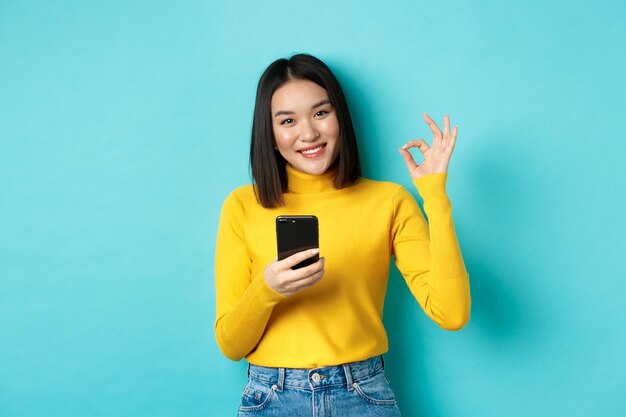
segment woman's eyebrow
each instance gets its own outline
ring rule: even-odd
[[[321,100],[312,106],[311,109],[314,109],[323,105],[326,104],[330,103],[330,100],[328,99],[325,99]]]
[[[293,111],[283,110],[279,110],[274,114],[274,118],[275,117],[282,115],[290,115],[295,113]]]
[[[323,99],[313,105],[312,105],[311,109],[314,109],[323,105],[330,103],[330,99]],[[274,118],[275,117],[282,115],[290,115],[294,114],[294,112],[289,110],[279,110],[274,114]]]

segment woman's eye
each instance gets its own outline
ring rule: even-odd
[[[319,111],[314,115],[318,117],[320,116],[323,116],[329,113],[329,112],[325,110],[321,110]]]
[[[289,118],[287,119],[285,119],[279,123],[282,125],[284,125],[293,123],[293,119]]]

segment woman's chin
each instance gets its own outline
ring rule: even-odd
[[[329,168],[329,164],[325,162],[321,161],[316,161],[315,163],[311,161],[307,161],[308,163],[299,164],[291,166],[299,172],[301,172],[312,175],[321,175],[325,173]]]
[[[318,166],[312,167],[307,171],[305,171],[309,174],[314,175],[321,175],[325,174],[328,170],[329,166],[326,164],[322,165],[324,166]]]

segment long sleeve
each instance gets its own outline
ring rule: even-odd
[[[295,171],[288,166],[289,192],[285,193],[285,206],[269,209],[258,203],[252,184],[236,188],[224,202],[218,228],[215,264],[216,302],[215,335],[222,353],[233,361],[245,357],[248,362],[259,366],[309,368],[349,363],[382,354],[388,350],[388,340],[382,317],[392,255],[420,305],[433,320],[445,329],[458,329],[468,321],[470,304],[468,279],[456,238],[451,217],[451,207],[445,189],[446,174],[428,175],[414,182],[424,200],[428,224],[421,209],[408,191],[397,184],[360,178],[354,185],[340,189],[334,188],[334,174],[317,176]],[[315,285],[286,298],[270,288],[263,279],[264,268],[276,255],[275,219],[277,215],[299,215],[304,214],[318,216],[320,251],[326,259],[324,275]]]
[[[447,173],[439,173],[425,176],[413,181],[424,201],[424,208],[428,219],[427,223],[419,207],[410,194],[403,188],[398,191],[394,197],[394,216],[392,230],[393,253],[396,259],[396,265],[404,277],[413,294],[427,315],[441,327],[448,330],[457,330],[463,327],[469,319],[471,302],[468,277],[455,233],[452,217],[452,207],[445,188]]]
[[[262,275],[253,277],[251,261],[245,242],[244,221],[242,209],[236,198],[232,194],[226,200],[223,206],[217,236],[215,266],[216,298],[216,315],[215,330],[217,342],[223,354],[233,360],[240,360],[255,348],[262,336],[274,306],[284,298],[267,286]]]

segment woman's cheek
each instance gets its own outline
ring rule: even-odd
[[[336,117],[329,117],[324,120],[324,129],[325,133],[329,136],[338,136],[339,132],[339,128],[338,123]]]
[[[276,143],[277,141],[277,146],[284,148],[291,147],[292,145],[293,140],[293,136],[294,135],[289,132],[281,131],[280,130],[274,132]]]

